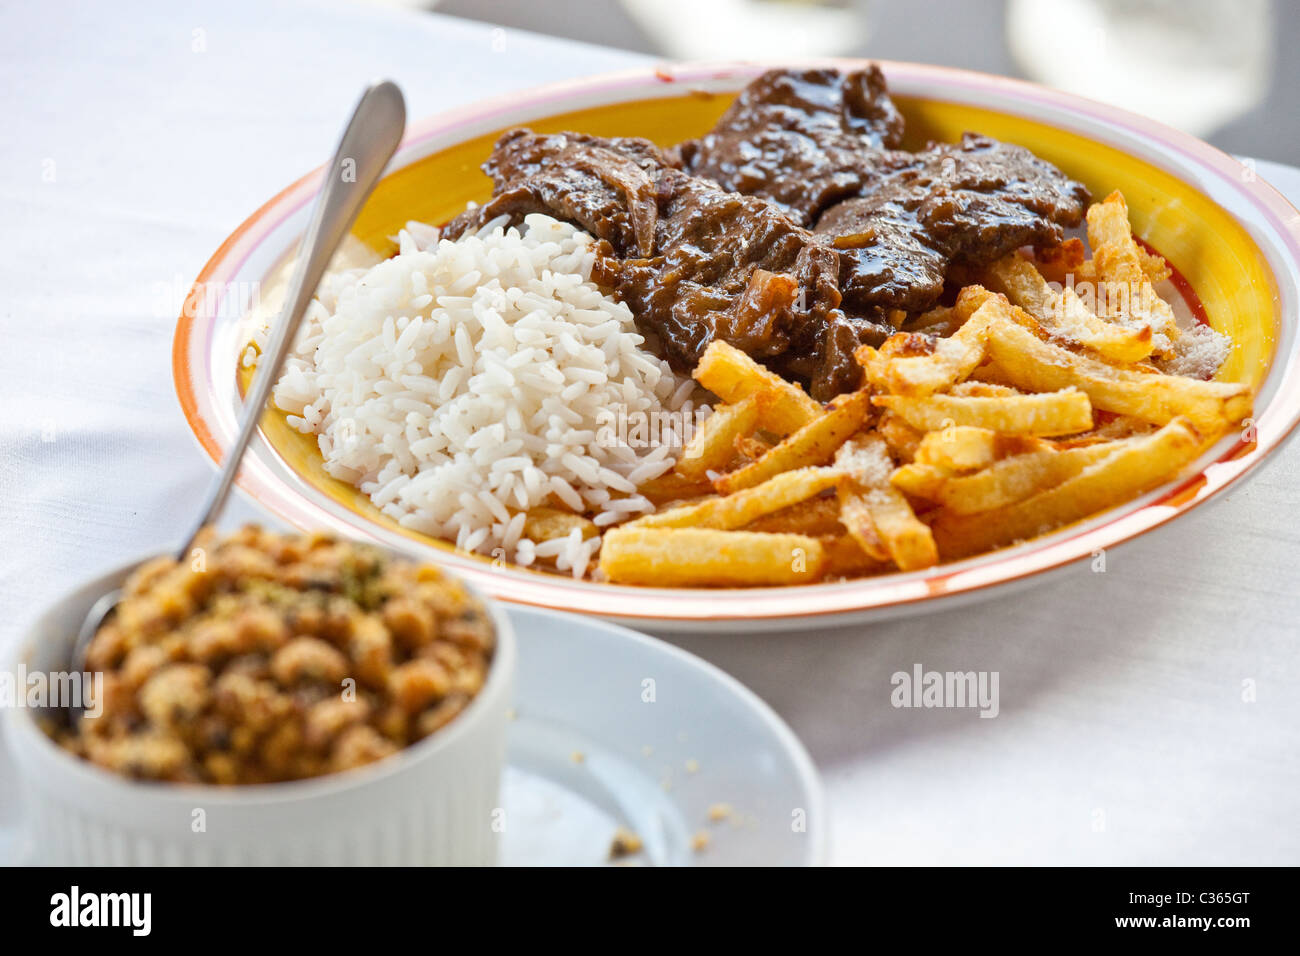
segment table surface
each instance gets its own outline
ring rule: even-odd
[[[5,227],[0,240],[4,340],[0,363],[0,639],[7,642],[26,610],[95,569],[175,538],[205,491],[211,473],[179,414],[170,376],[171,334],[182,295],[211,252],[256,206],[325,158],[360,87],[384,75],[402,84],[413,118],[530,85],[647,63],[633,54],[512,32],[496,38],[484,24],[343,3],[304,5],[287,0],[95,4],[45,0],[0,7],[0,76],[8,134],[0,140]],[[716,635],[674,639],[738,677],[772,705],[803,739],[828,784],[835,863],[1295,864],[1300,861],[1299,654],[1299,441],[1222,500],[1108,556],[1104,574],[1084,563],[1032,589],[962,609],[836,632],[795,635]],[[925,670],[998,672],[1001,710],[995,720],[957,709],[895,709],[890,703],[892,673]],[[1261,161],[1259,173],[1300,200],[1300,171]],[[261,516],[241,500],[235,517]]]

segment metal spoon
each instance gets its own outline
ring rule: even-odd
[[[369,87],[359,101],[326,172],[326,177],[301,246],[286,300],[270,341],[261,358],[246,401],[238,435],[226,455],[219,474],[191,531],[176,554],[178,562],[186,559],[200,531],[216,519],[227,500],[244,453],[257,426],[305,312],[336,249],[348,231],[398,145],[405,129],[405,102],[397,85],[385,80]],[[72,672],[84,672],[90,643],[106,618],[114,611],[123,593],[117,588],[97,600],[83,621],[71,654]]]

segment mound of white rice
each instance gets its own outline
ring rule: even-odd
[[[527,566],[541,557],[580,577],[600,545],[576,532],[567,538],[538,543],[524,537],[524,511],[549,503],[592,514],[601,526],[653,509],[635,486],[670,469],[679,451],[683,428],[667,427],[649,448],[618,441],[614,416],[691,419],[693,384],[646,350],[627,307],[606,296],[589,280],[594,258],[591,236],[544,215],[530,215],[520,229],[493,222],[474,236],[433,242],[430,229],[413,224],[399,236],[400,254],[370,268],[336,275],[323,285],[273,397],[295,429],[316,434],[328,473],[360,488],[380,509],[407,527]]]

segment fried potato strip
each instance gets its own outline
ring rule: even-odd
[[[1075,387],[1085,393],[1095,407],[1162,425],[1184,415],[1205,436],[1217,434],[1250,414],[1252,400],[1249,385],[1200,380],[1120,368],[1043,341],[1011,321],[993,322],[989,334],[989,353],[995,364],[997,377],[1018,387],[1046,392]]]
[[[736,403],[719,405],[695,431],[675,465],[676,472],[689,481],[696,482],[707,481],[707,472],[720,470],[730,463],[736,453],[736,442],[747,436],[757,427],[761,394],[753,394]]]
[[[623,527],[697,527],[721,529],[736,529],[774,512],[806,500],[835,485],[841,473],[834,468],[811,467],[783,473],[761,484],[724,497],[710,498],[694,504],[679,507],[638,518]]]
[[[941,553],[948,559],[964,557],[1033,537],[1100,512],[1151,489],[1170,478],[1195,457],[1203,443],[1189,421],[1178,417],[1154,434],[1130,440],[1059,485],[997,510],[965,515],[948,512],[940,514],[931,527]]]
[[[827,555],[821,542],[816,538],[800,535],[717,530],[705,528],[648,528],[627,526],[606,531],[598,564],[607,579],[616,583],[666,587],[791,585],[819,580],[827,568]]]
[[[757,485],[784,472],[828,462],[842,443],[860,428],[870,408],[869,395],[865,392],[856,392],[838,397],[828,409],[790,435],[750,464],[717,479],[715,486],[720,493],[727,494]]]
[[[934,565],[939,560],[930,528],[918,519],[904,495],[889,483],[893,465],[883,438],[873,434],[862,434],[844,443],[836,456],[836,465],[844,475],[836,491],[841,505],[841,520],[866,553],[871,556],[881,547],[901,571],[913,570]]]
[[[762,404],[759,421],[763,427],[783,437],[795,431],[815,418],[822,410],[821,406],[799,387],[762,366],[743,352],[720,340],[714,340],[705,351],[693,374],[697,381],[728,403],[737,403],[755,394],[768,396],[770,400]]]
[[[872,401],[897,413],[914,427],[926,431],[933,431],[954,426],[971,426],[1008,434],[1029,435],[1065,435],[1092,429],[1092,407],[1087,394],[1068,384],[1059,389],[1035,394],[1011,396],[966,397],[941,394],[920,398],[900,396],[876,396]]]

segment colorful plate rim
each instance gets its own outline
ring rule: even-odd
[[[520,604],[571,611],[668,630],[713,629],[745,621],[757,628],[893,615],[982,596],[1130,541],[1215,497],[1250,472],[1289,437],[1300,423],[1300,213],[1267,182],[1243,175],[1242,163],[1194,137],[1118,108],[1022,81],[952,68],[880,60],[891,88],[900,94],[999,110],[1039,121],[1105,141],[1182,178],[1195,171],[1245,203],[1251,215],[1231,213],[1259,246],[1272,271],[1280,295],[1278,341],[1253,424],[1253,439],[1226,437],[1205,455],[1189,475],[1099,516],[1012,548],[919,572],[789,588],[731,589],[667,589],[617,586],[499,567],[436,542],[419,542],[378,526],[332,502],[287,467],[260,433],[238,479],[240,487],[257,502],[294,526],[368,537],[450,567],[495,597]],[[390,171],[431,153],[430,143],[442,140],[441,148],[500,127],[556,113],[653,95],[671,87],[677,96],[697,89],[732,93],[773,63],[729,62],[660,65],[562,82],[489,99],[427,118],[411,126]],[[206,288],[228,284],[267,237],[314,198],[319,168],[284,189],[255,212],[224,241],[196,278],[178,322],[173,345],[173,376],[182,411],[203,452],[217,464],[232,436],[238,399],[233,374],[224,382],[194,372],[207,368],[218,318],[202,306]],[[824,59],[783,65],[860,67],[864,60]]]

